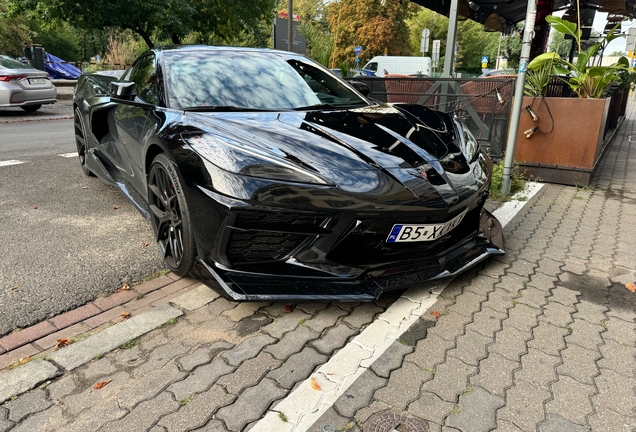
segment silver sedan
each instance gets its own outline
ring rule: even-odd
[[[0,108],[5,107],[19,107],[28,112],[33,112],[37,110],[44,104],[51,104],[56,102],[56,89],[47,73],[31,67],[9,57],[0,55]]]

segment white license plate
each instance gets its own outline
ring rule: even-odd
[[[29,83],[32,84],[37,85],[46,84],[46,79],[42,78],[29,78]]]
[[[468,210],[466,209],[460,214],[446,223],[440,224],[395,224],[392,229],[391,232],[386,241],[389,243],[400,242],[410,242],[433,241],[445,235],[460,224]]]

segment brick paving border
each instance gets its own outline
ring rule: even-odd
[[[168,303],[174,298],[192,290],[202,284],[198,280],[191,278],[182,278],[169,273],[131,287],[127,290],[113,293],[106,297],[101,297],[83,306],[63,313],[31,326],[15,331],[0,338],[0,372],[15,362],[32,357],[46,355],[54,350],[58,339],[75,337],[79,335],[95,333],[122,320],[122,312],[126,312],[133,316],[137,315],[149,309]]]

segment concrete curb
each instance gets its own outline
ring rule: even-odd
[[[44,117],[22,118],[17,118],[2,120],[0,120],[0,124],[10,123],[27,122],[47,121],[52,120],[62,120],[73,119],[73,115],[66,115],[64,116],[50,116]]]
[[[2,380],[0,380],[0,403],[36,387],[39,384],[49,379],[53,378],[61,373],[56,366],[44,360],[35,360],[25,365],[17,368],[3,375]]]
[[[63,373],[77,368],[91,361],[97,356],[112,351],[127,342],[145,334],[173,319],[183,315],[183,311],[167,304],[150,310],[142,314],[108,328],[97,334],[77,343],[66,347],[52,354],[48,361],[39,359],[3,374],[0,383],[0,403],[19,395],[34,388],[39,384]]]
[[[142,314],[108,328],[84,340],[53,353],[50,357],[51,361],[59,365],[66,371],[70,371],[91,361],[97,356],[102,355],[115,349],[125,343],[151,331],[170,320],[183,315],[181,310],[167,304],[150,310]]]

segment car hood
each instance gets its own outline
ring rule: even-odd
[[[387,183],[379,177],[389,177],[403,185],[418,197],[429,196],[432,188],[449,203],[456,203],[459,196],[473,192],[487,181],[485,172],[474,173],[459,147],[457,131],[449,115],[416,105],[393,106],[384,104],[356,109],[297,112],[271,112],[187,113],[193,125],[219,137],[250,146],[317,174],[344,190],[354,192],[368,192],[376,189],[379,183]]]

